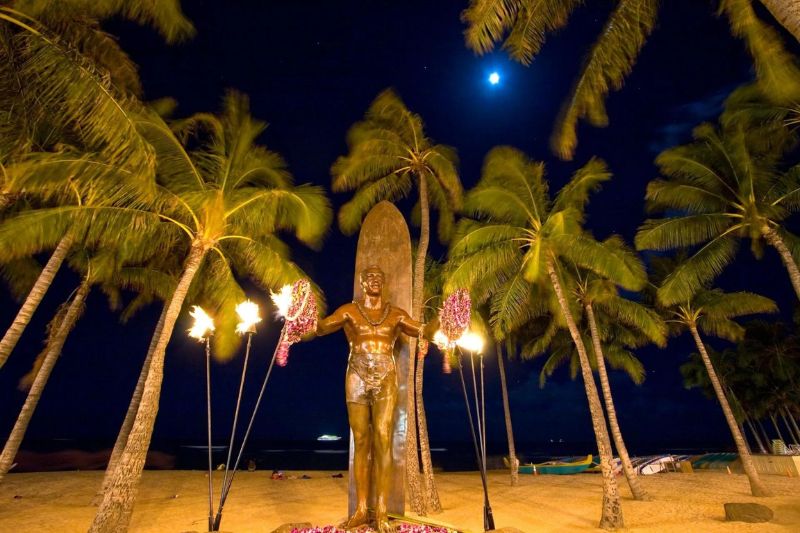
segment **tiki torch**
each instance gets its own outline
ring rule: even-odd
[[[232,456],[234,442],[244,385],[251,347],[252,336],[256,331],[255,325],[261,321],[258,305],[248,299],[236,306],[236,312],[239,317],[239,322],[236,327],[236,332],[241,335],[247,335],[246,350],[240,380],[231,433],[221,491],[220,502],[211,531],[218,531],[223,507],[229,485],[230,464]]]
[[[213,492],[212,469],[212,428],[211,405],[210,368],[211,355],[210,342],[210,338],[213,333],[215,328],[212,318],[208,316],[202,308],[195,305],[189,315],[194,318],[194,322],[188,333],[189,336],[205,343],[206,363],[206,384],[207,406],[207,433],[208,471],[208,501],[209,507],[208,524],[210,532],[213,525]]]

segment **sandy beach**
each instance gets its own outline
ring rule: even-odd
[[[691,474],[671,473],[643,477],[644,486],[655,499],[651,502],[635,502],[620,477],[626,531],[657,532],[747,532],[800,531],[800,478],[764,476],[766,483],[775,493],[774,497],[763,499],[750,497],[747,481],[743,475],[709,472]],[[271,480],[269,472],[239,472],[225,508],[222,530],[235,533],[268,533],[285,523],[308,522],[318,526],[335,524],[346,516],[347,479],[330,477],[334,472],[285,472],[287,476],[310,475],[311,479]],[[511,488],[507,472],[490,471],[490,497],[497,528],[512,527],[526,532],[595,531],[600,512],[601,480],[599,476],[586,474],[570,476],[520,476],[520,486]],[[102,471],[10,474],[0,485],[0,531],[18,533],[85,532],[95,511],[88,503],[102,478]],[[207,475],[201,471],[146,471],[144,476],[130,531],[146,533],[205,531],[207,508]],[[482,493],[478,473],[441,473],[436,477],[444,511],[429,518],[462,531],[482,531]],[[768,506],[776,513],[773,522],[758,524],[724,522],[724,502],[757,502]]]

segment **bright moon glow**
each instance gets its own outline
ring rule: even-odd
[[[489,76],[488,80],[491,85],[496,85],[499,83],[500,79],[500,75],[496,72],[492,72]]]
[[[278,293],[271,292],[271,298],[275,306],[276,306],[278,315],[284,318],[288,315],[289,310],[292,303],[292,285],[284,285]]]
[[[484,339],[479,334],[467,331],[456,341],[456,344],[463,349],[476,353],[481,353],[484,346]]]
[[[254,326],[261,321],[259,314],[259,306],[250,300],[246,300],[236,306],[236,312],[241,320],[236,327],[236,332],[240,334],[255,332]]]
[[[192,326],[188,331],[189,336],[201,341],[203,340],[215,330],[213,321],[200,306],[193,306],[193,310],[190,312],[190,316],[195,319]]]

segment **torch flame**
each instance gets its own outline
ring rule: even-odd
[[[259,308],[257,304],[248,299],[236,306],[236,312],[241,320],[236,327],[236,332],[240,334],[255,332],[255,324],[259,323],[262,320],[259,315]]]
[[[286,318],[292,303],[292,285],[284,285],[278,293],[271,292],[271,298],[277,309],[277,312],[280,317]]]
[[[434,335],[433,342],[438,348],[444,350],[451,344],[447,336],[441,330],[437,330]]]
[[[481,353],[484,347],[485,342],[482,336],[476,333],[467,330],[455,343],[460,347],[468,351],[476,353]]]
[[[189,336],[198,340],[202,341],[215,330],[213,319],[199,306],[193,306],[193,310],[190,312],[190,316],[195,319],[192,326],[188,331]]]

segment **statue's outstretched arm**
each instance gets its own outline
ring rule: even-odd
[[[438,317],[426,324],[415,320],[406,313],[404,311],[400,321],[401,331],[405,334],[412,337],[421,337],[432,342],[435,332],[439,327]]]
[[[329,334],[337,331],[343,327],[347,319],[347,314],[345,310],[345,305],[337,309],[334,313],[329,316],[318,321],[316,331],[316,335],[321,336]]]

